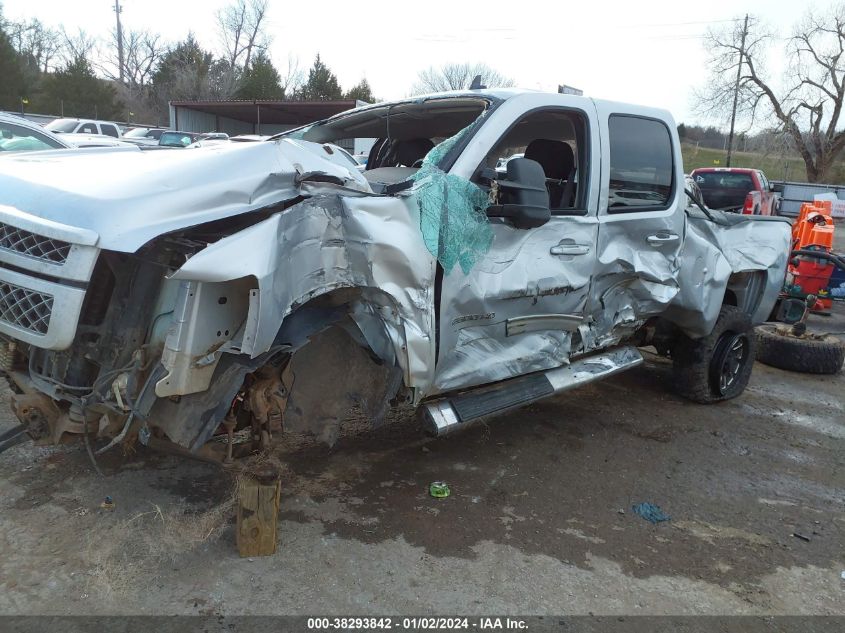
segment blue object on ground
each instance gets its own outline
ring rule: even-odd
[[[654,524],[661,522],[670,520],[672,518],[663,512],[660,507],[648,502],[644,502],[633,506],[632,507],[633,512],[645,519]]]

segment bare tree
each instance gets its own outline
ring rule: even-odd
[[[72,63],[76,60],[81,59],[86,59],[95,66],[95,59],[99,54],[99,44],[96,37],[92,36],[80,27],[76,33],[70,33],[64,27],[60,27],[59,35],[60,45],[59,56],[62,62],[66,65]]]
[[[305,81],[305,75],[300,66],[300,61],[298,57],[289,53],[287,63],[287,69],[285,73],[280,70],[280,84],[285,99],[293,99],[299,94]]]
[[[139,31],[131,30],[123,32],[123,75],[126,85],[136,90],[143,90],[149,83],[160,59],[167,49],[160,35],[147,30]],[[109,47],[110,51],[109,60],[104,69],[104,73],[111,79],[116,80],[120,77],[119,60],[117,52],[117,32],[113,30]]]
[[[263,29],[268,7],[268,0],[235,0],[233,4],[228,5],[217,12],[217,18],[219,34],[225,50],[226,59],[230,68],[248,68],[254,52],[266,49],[270,42],[270,38]]]
[[[711,53],[710,66],[713,74],[706,90],[698,95],[699,110],[708,114],[723,115],[732,102],[737,85],[738,112],[746,117],[751,127],[760,118],[775,123],[779,132],[787,136],[803,160],[808,180],[816,183],[824,178],[835,160],[845,147],[845,131],[838,130],[845,94],[845,5],[838,5],[824,15],[808,14],[786,41],[778,40],[754,19],[750,25],[743,50],[738,23],[726,30],[709,32],[705,42]],[[766,72],[764,62],[767,46],[779,42],[783,45],[789,60],[789,69],[779,87]],[[740,80],[736,83],[738,69]]]
[[[447,64],[438,68],[432,67],[419,72],[417,81],[412,88],[413,93],[443,92],[443,91],[468,89],[476,76],[480,75],[482,84],[488,87],[509,87],[514,85],[513,80],[504,76],[484,63],[462,63],[458,64]]]
[[[25,57],[38,70],[45,73],[51,70],[62,45],[62,39],[59,33],[55,30],[45,26],[38,19],[33,19],[28,22],[10,22],[7,26],[7,32],[12,44],[19,54]]]

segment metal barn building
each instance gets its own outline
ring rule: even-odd
[[[249,100],[208,100],[204,101],[171,101],[169,105],[171,129],[188,132],[223,132],[230,135],[253,134],[270,135],[289,130],[311,122],[327,118],[344,111],[366,104],[362,101],[351,100],[321,101]],[[350,151],[363,151],[352,139],[340,144]]]

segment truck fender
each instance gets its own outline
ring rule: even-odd
[[[431,382],[434,362],[434,306],[433,297],[435,260],[428,252],[420,235],[419,220],[400,199],[388,197],[322,195],[306,199],[258,223],[210,245],[189,259],[171,278],[206,283],[214,283],[247,277],[256,279],[257,286],[251,294],[244,325],[230,349],[254,358],[270,350],[275,343],[286,319],[300,308],[321,297],[330,304],[346,293],[352,294],[350,317],[366,333],[370,333],[374,347],[393,358],[402,371],[406,384],[422,393]],[[390,354],[374,334],[380,329],[386,332],[392,346]]]

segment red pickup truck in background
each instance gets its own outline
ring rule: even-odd
[[[694,170],[691,175],[701,191],[705,204],[710,208],[756,215],[777,215],[781,200],[774,191],[772,185],[761,170],[746,168],[700,168]]]

